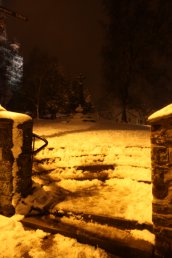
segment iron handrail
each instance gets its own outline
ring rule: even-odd
[[[32,140],[33,138],[32,143],[32,155],[34,155],[41,151],[43,149],[48,145],[48,141],[44,138],[34,133],[32,133]],[[42,146],[35,150],[34,151],[35,144],[35,140],[36,138],[42,140],[44,143]]]

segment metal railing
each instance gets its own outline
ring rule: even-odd
[[[48,145],[48,141],[44,138],[34,133],[32,133],[32,155],[35,155],[43,149]],[[42,146],[35,150],[35,140],[37,139],[42,140],[44,143]]]

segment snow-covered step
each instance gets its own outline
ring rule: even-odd
[[[128,147],[111,146],[111,148],[106,148],[106,146],[101,146],[101,148],[95,150],[98,150],[92,154],[91,151],[87,152],[87,149],[81,151],[83,152],[81,153],[74,149],[69,151],[68,149],[63,148],[63,149],[54,153],[50,153],[52,152],[50,151],[47,153],[47,150],[42,151],[36,158],[36,161],[41,163],[48,164],[48,165],[54,163],[58,166],[65,166],[67,167],[88,164],[100,163],[100,162],[104,164],[112,163],[117,164],[126,164],[139,167],[150,167],[151,165],[150,152],[150,148],[138,147],[126,146]]]
[[[108,216],[109,213],[111,217],[118,217],[125,218],[129,220],[136,220],[141,223],[152,223],[152,202],[151,185],[139,182],[129,179],[118,179],[114,178],[102,182],[96,179],[92,180],[82,181],[71,180],[65,179],[56,183],[56,186],[61,188],[66,191],[70,191],[70,195],[64,196],[64,201],[56,204],[53,208],[55,213],[55,210],[66,209],[74,212],[93,213],[97,215]],[[147,212],[145,214],[145,208]],[[48,188],[51,189],[51,186]]]
[[[153,241],[154,235],[149,232],[144,232],[137,230],[126,231],[113,227],[105,227],[102,225],[91,223],[85,223],[84,221],[80,221],[76,219],[56,219],[46,216],[42,217],[35,217],[23,218],[22,222],[24,226],[36,229],[41,229],[47,232],[55,234],[61,234],[68,237],[77,239],[78,242],[101,248],[107,252],[109,258],[118,258],[122,257],[129,258],[151,258],[152,256],[154,245]],[[147,237],[145,238],[146,233]]]

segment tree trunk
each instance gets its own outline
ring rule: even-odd
[[[37,99],[36,104],[36,118],[39,119],[40,117],[40,96],[42,84],[42,80],[40,78],[38,85]]]
[[[126,122],[128,122],[127,115],[127,108],[128,98],[129,82],[126,82],[121,91],[122,108],[122,122],[128,123]]]
[[[39,104],[37,102],[36,107],[36,119],[39,119],[39,115],[40,117],[39,112]]]
[[[127,115],[127,109],[126,105],[123,105],[122,109],[123,107],[122,112],[122,122],[128,123],[126,122],[128,122]]]

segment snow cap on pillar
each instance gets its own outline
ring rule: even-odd
[[[6,109],[2,107],[1,103],[0,105],[0,111],[6,111]]]
[[[151,123],[152,123],[172,117],[172,104],[170,104],[157,111],[148,117],[148,121]]]
[[[13,120],[15,124],[16,127],[17,125],[25,122],[28,121],[33,120],[31,119],[33,118],[28,115],[21,113],[14,112],[10,111],[8,111],[0,105],[0,119],[4,119],[2,118]]]

